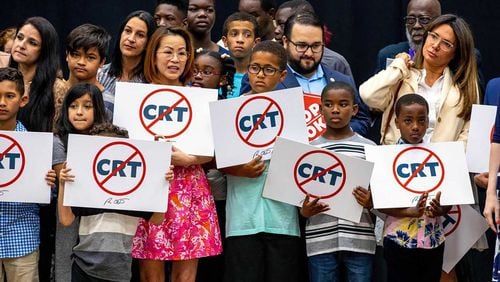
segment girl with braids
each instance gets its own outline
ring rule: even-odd
[[[228,95],[233,89],[233,81],[235,70],[234,61],[228,54],[220,54],[217,52],[201,49],[196,50],[196,55],[194,65],[193,75],[191,79],[191,86],[196,87],[219,89],[219,99],[226,99]]]
[[[194,63],[193,75],[191,79],[191,86],[204,88],[219,89],[219,100],[232,96],[234,72],[236,71],[233,59],[228,55],[200,48],[196,50],[196,55]],[[226,176],[215,168],[215,160],[205,165],[204,168],[207,173],[207,177],[215,202],[219,226],[222,235],[225,233],[225,215],[226,193],[227,189],[226,182]],[[198,265],[198,276],[199,281],[222,281],[224,273],[224,254],[216,256],[201,258]]]

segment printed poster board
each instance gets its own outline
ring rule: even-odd
[[[75,176],[74,182],[65,183],[64,206],[71,206],[157,212],[165,212],[167,208],[169,186],[169,182],[165,180],[165,174],[169,169],[171,157],[171,144],[167,142],[159,142],[106,137],[70,134],[68,142],[67,167],[72,169],[70,173]]]

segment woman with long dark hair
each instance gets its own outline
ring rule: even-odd
[[[145,11],[139,10],[131,13],[126,17],[119,30],[119,38],[116,42],[111,63],[104,65],[99,71],[97,77],[98,81],[105,87],[104,96],[105,105],[108,110],[113,111],[115,88],[116,81],[144,82],[143,67],[146,47],[149,39],[155,30],[156,26],[152,15]]]
[[[42,17],[30,17],[18,28],[11,52],[10,66],[18,69],[23,74],[26,93],[29,95],[29,101],[27,105],[20,110],[18,117],[23,123],[29,131],[39,131],[48,132],[52,131],[54,116],[62,101],[66,89],[62,80],[56,78],[59,67],[58,45],[59,43],[58,35],[52,24],[46,19]]]

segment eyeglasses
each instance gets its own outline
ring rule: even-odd
[[[199,74],[203,76],[220,75],[221,73],[213,71],[215,70],[210,69],[206,68],[208,69],[199,70],[197,69],[193,69],[193,76],[195,76]]]
[[[263,74],[266,76],[271,76],[275,74],[277,72],[282,70],[280,69],[269,66],[262,66],[255,64],[250,64],[248,67],[248,72],[252,74],[258,74],[262,69]]]
[[[314,43],[310,45],[302,42],[296,43],[289,39],[287,40],[294,45],[297,52],[304,53],[310,48],[313,53],[318,53],[322,51],[323,49],[324,44],[322,43]]]
[[[416,24],[418,20],[418,22],[422,25],[426,25],[429,24],[432,20],[433,19],[429,16],[417,16],[419,17],[411,16],[407,16],[403,18],[406,25],[410,25],[412,26]]]
[[[165,59],[170,60],[175,56],[173,55],[177,56],[178,59],[182,61],[187,60],[188,56],[187,52],[183,51],[175,53],[176,52],[170,51],[158,51],[157,54],[159,54],[163,55]]]
[[[434,44],[438,43],[440,48],[445,51],[450,51],[454,48],[454,44],[450,42],[447,40],[443,39],[436,33],[432,31],[428,31],[427,35],[428,33],[427,39],[431,42],[429,43]]]

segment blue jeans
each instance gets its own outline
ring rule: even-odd
[[[371,282],[373,255],[369,254],[359,253],[347,251],[340,251],[331,253],[312,256],[308,258],[310,282],[335,282],[339,281],[360,282]],[[344,268],[345,279],[341,279],[341,269]]]

